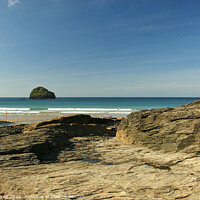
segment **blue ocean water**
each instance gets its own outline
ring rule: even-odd
[[[27,98],[0,98],[0,113],[4,114],[6,112],[9,114],[41,114],[45,113],[76,114],[105,114],[110,115],[117,114],[121,114],[125,115],[137,110],[157,108],[170,107],[180,106],[180,105],[189,103],[200,99],[196,97],[194,98],[190,97],[180,98],[178,97],[174,98],[170,97],[166,98],[157,98],[159,97],[151,98],[130,97],[128,98],[122,97],[116,98],[106,98],[101,97],[97,98],[91,98],[59,98],[52,100],[31,100]]]

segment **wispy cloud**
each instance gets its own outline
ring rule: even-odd
[[[133,28],[129,28],[129,31],[145,32],[156,31],[167,30],[176,29],[186,26],[184,27],[191,26],[196,24],[198,23],[187,22],[186,23],[182,23],[170,24],[163,24],[165,25],[161,24],[157,25],[153,24],[140,26],[137,26]]]
[[[8,6],[10,7],[14,6],[18,3],[20,3],[20,1],[18,0],[8,0]]]
[[[109,74],[113,75],[116,74],[129,73],[132,71],[128,70],[109,70],[111,71],[107,70],[100,70],[102,71],[97,71],[83,72],[71,73],[65,74],[55,75],[54,73],[53,77],[63,78],[70,77],[81,77],[92,76],[107,75],[111,75]],[[48,78],[53,78],[49,76],[48,76]]]

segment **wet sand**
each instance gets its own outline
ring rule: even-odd
[[[59,114],[41,114],[37,115],[35,114],[29,115],[31,114],[18,115],[14,114],[16,115],[8,115],[6,120],[5,116],[1,116],[0,114],[0,124],[3,124],[7,122],[7,123],[11,122],[17,124],[32,123],[46,120],[54,118],[61,116],[63,115]]]
[[[4,115],[0,115],[0,124],[2,127],[2,124],[8,125],[9,123],[20,124],[34,123],[44,121],[50,119],[56,118],[64,115],[60,113],[55,113],[51,114],[25,114],[21,115],[13,114],[7,115],[7,117]],[[118,118],[125,117],[128,116],[124,114],[118,115],[120,114],[113,114],[112,116],[107,114],[98,114],[96,115],[90,115],[93,117],[111,117]]]

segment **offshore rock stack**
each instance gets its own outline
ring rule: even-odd
[[[34,89],[33,89],[30,94],[30,99],[55,99],[56,97],[54,93],[52,92],[47,90],[46,88],[42,87],[38,87]]]

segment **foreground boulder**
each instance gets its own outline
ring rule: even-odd
[[[127,118],[123,120],[118,127],[116,135],[117,140],[121,141],[127,144],[133,144],[139,146],[143,145],[152,149],[157,150],[162,150],[166,152],[175,152],[182,151],[188,153],[200,153],[200,101],[196,101],[196,102],[180,106],[181,107],[146,110],[131,113]]]
[[[34,89],[33,89],[30,94],[30,99],[55,99],[56,97],[54,93],[47,90],[46,88],[42,87],[38,87]]]

